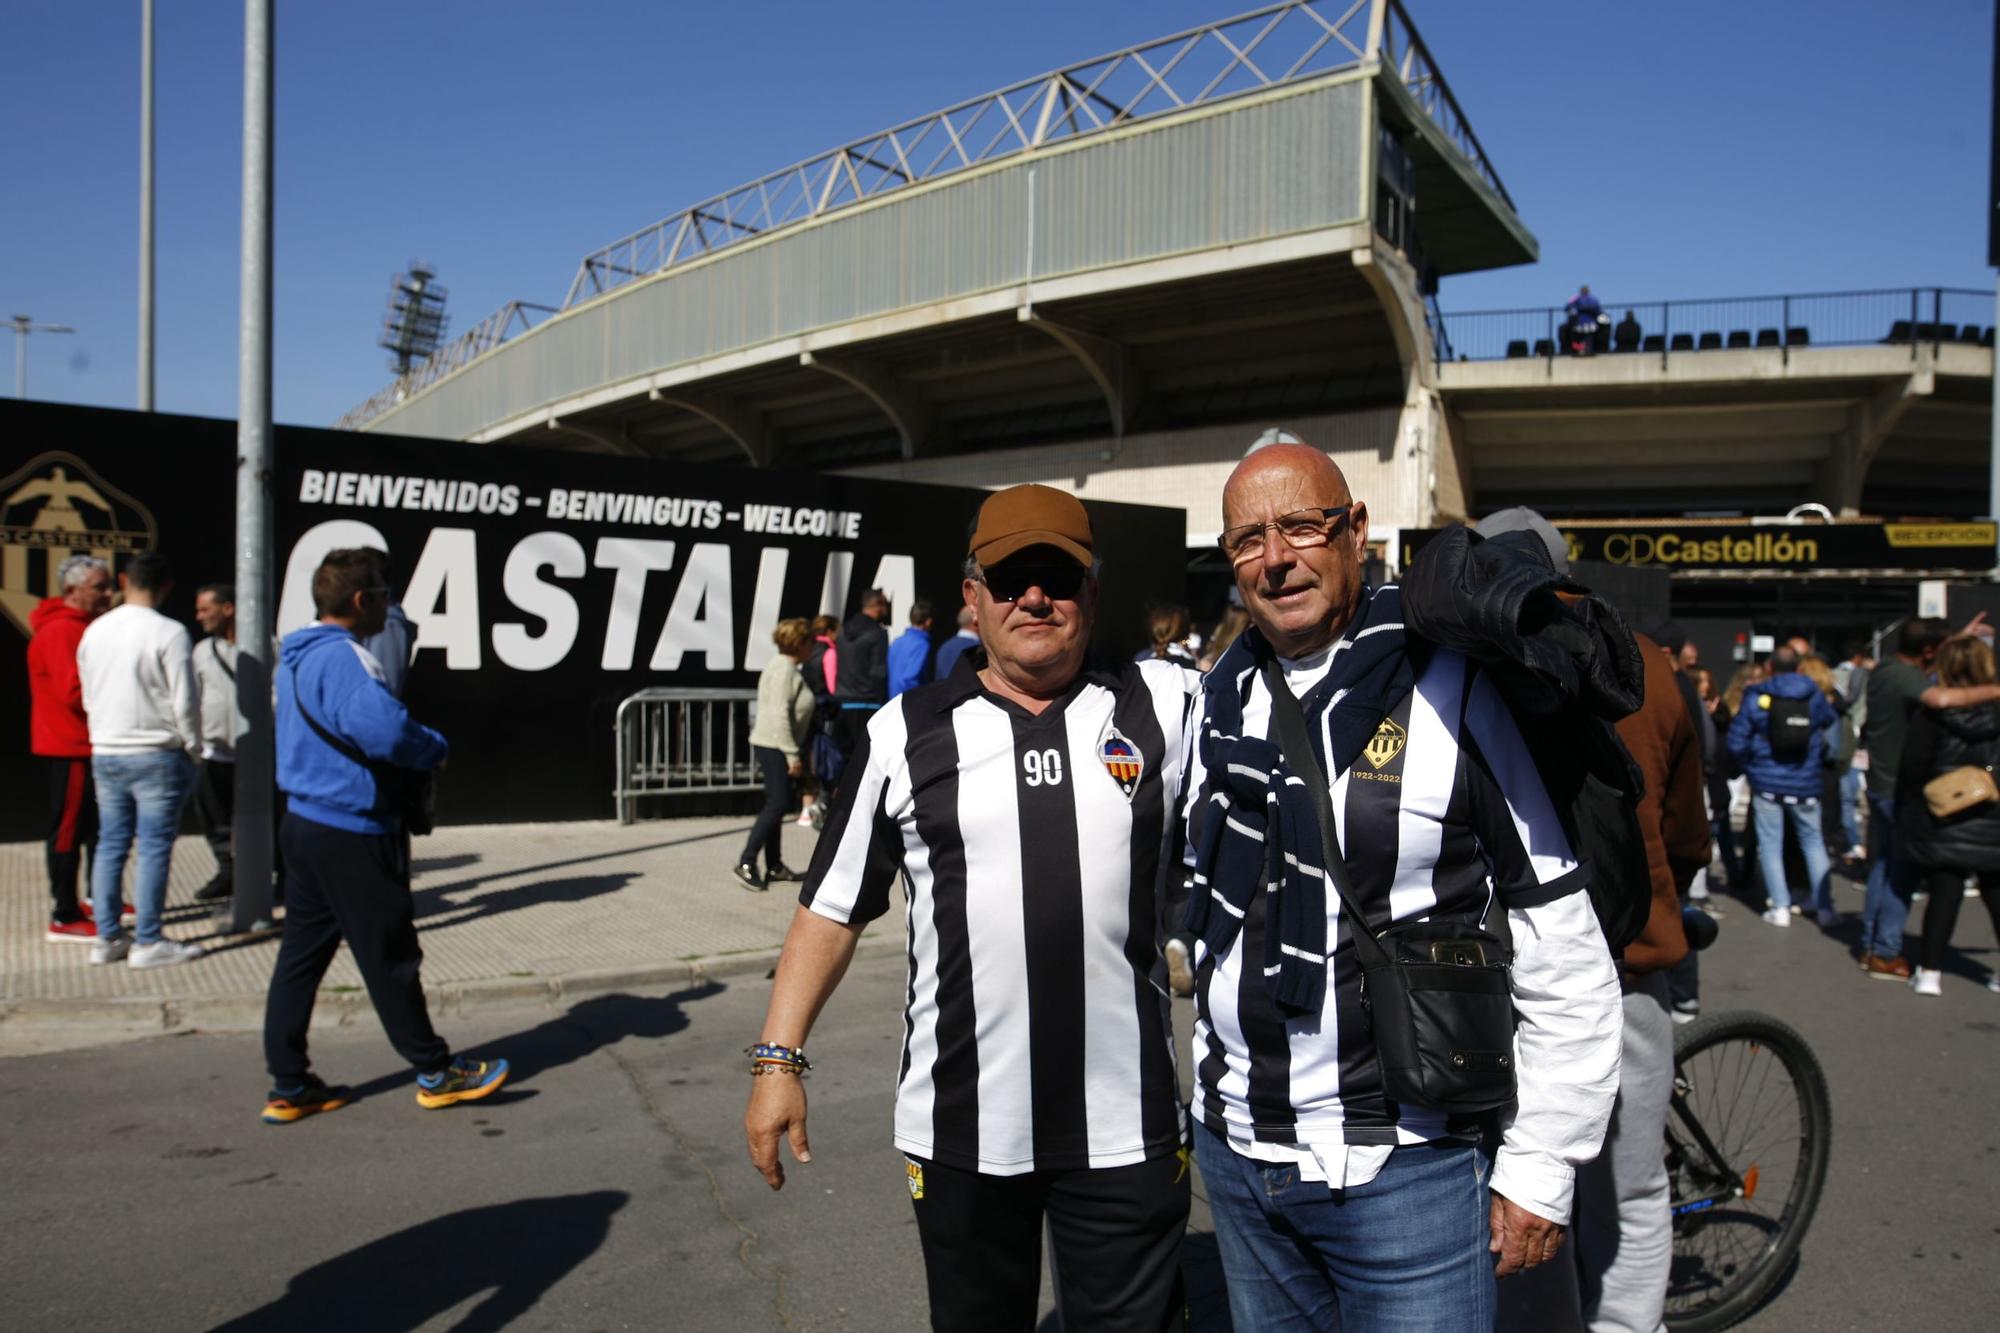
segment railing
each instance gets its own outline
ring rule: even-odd
[[[1361,65],[1372,58],[1401,84],[1482,179],[1512,203],[1400,0],[1286,0],[1272,5],[1083,62],[1004,88],[823,153],[682,210],[583,257],[562,304],[563,310],[683,263],[909,186],[1055,143]],[[532,323],[514,323],[514,312],[548,309],[516,302],[341,418],[338,427],[356,429]]]
[[[760,791],[763,783],[749,745],[755,690],[650,688],[624,699],[616,713],[616,779],[614,797],[620,823],[634,823],[640,799],[681,795]]]
[[[526,330],[555,312],[555,308],[516,300],[480,322],[335,422],[335,429],[357,429],[370,420],[407,399],[413,393],[457,369],[496,346],[516,332]]]
[[[1950,343],[1993,346],[1994,294],[1990,291],[1934,287],[1673,301],[1625,302],[1599,298],[1611,324],[1598,328],[1586,354],[1636,354],[1668,357],[1716,350],[1775,349],[1788,359],[1792,349],[1808,346],[1908,345],[1914,358],[1918,346],[1938,347]],[[1573,344],[1582,341],[1571,329],[1563,306],[1444,314],[1433,311],[1433,334],[1448,359],[1479,361],[1577,355]]]

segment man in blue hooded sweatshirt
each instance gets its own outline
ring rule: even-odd
[[[1784,829],[1789,822],[1803,853],[1820,926],[1831,929],[1841,921],[1832,906],[1829,880],[1830,864],[1822,834],[1820,800],[1825,729],[1839,717],[1813,680],[1800,673],[1800,656],[1793,647],[1778,647],[1768,659],[1769,679],[1750,688],[1730,726],[1727,742],[1730,753],[1744,769],[1754,796],[1751,803],[1763,885],[1771,904],[1761,918],[1772,926],[1789,927],[1792,900],[1784,866]]]
[[[455,1058],[432,1027],[420,979],[422,954],[415,928],[407,842],[395,803],[396,770],[431,770],[444,764],[448,746],[442,735],[415,722],[384,682],[383,668],[360,641],[382,630],[390,604],[385,553],[367,547],[332,551],[314,574],[312,590],[319,623],[286,636],[281,647],[275,713],[279,785],[290,801],[278,834],[288,872],[285,928],[267,999],[264,1048],[273,1086],[261,1119],[283,1124],[345,1104],[346,1089],[331,1087],[309,1070],[307,1032],[319,984],[343,937],[347,942],[392,1046],[418,1071],[417,1102],[428,1109],[483,1097],[499,1088],[508,1075],[507,1061]]]

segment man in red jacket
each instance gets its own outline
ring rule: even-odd
[[[110,607],[114,586],[109,566],[98,558],[78,555],[66,560],[58,570],[62,596],[44,599],[31,614],[27,659],[31,698],[31,753],[45,761],[50,809],[46,853],[53,907],[46,938],[55,942],[94,943],[97,933],[78,903],[77,884],[83,849],[95,844],[96,804],[91,775],[91,748],[77,665],[77,648],[87,624]]]

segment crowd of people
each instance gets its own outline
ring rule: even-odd
[[[453,1056],[430,1023],[410,886],[409,836],[421,819],[426,776],[446,762],[446,738],[414,721],[399,698],[415,633],[393,602],[384,552],[351,548],[330,553],[312,577],[317,623],[284,636],[271,697],[280,799],[274,896],[286,909],[265,1012],[265,1056],[272,1083],[261,1117],[285,1124],[345,1104],[347,1093],[311,1072],[306,1035],[321,980],[345,940],[391,1043],[415,1069],[418,1104],[434,1109],[487,1096],[506,1081],[508,1064]],[[216,582],[197,589],[193,611],[205,635],[197,645],[182,624],[163,612],[176,586],[167,556],[150,550],[132,557],[116,575],[96,556],[72,556],[56,570],[60,594],[37,605],[28,650],[32,749],[48,773],[46,857],[51,903],[48,942],[89,946],[89,964],[148,969],[196,962],[204,949],[164,934],[167,886],[184,809],[192,799],[217,863],[216,874],[193,895],[198,902],[228,901],[235,894],[234,761],[247,719],[239,697],[233,588]],[[137,849],[128,904],[125,872]],[[88,901],[77,887],[88,862]]]

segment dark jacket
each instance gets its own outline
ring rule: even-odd
[[[843,703],[886,703],[889,697],[888,651],[889,637],[886,628],[873,618],[858,613],[843,625],[837,651],[836,697]]]
[[[1822,794],[1822,766],[1825,750],[1824,728],[1838,721],[1838,714],[1812,680],[1799,672],[1784,672],[1745,691],[1742,708],[1730,724],[1727,745],[1732,756],[1741,764],[1754,792],[1774,795],[1818,799]],[[1796,760],[1784,761],[1773,755],[1769,738],[1769,698],[1810,699],[1811,734],[1806,753]]]
[[[1911,720],[1896,783],[1897,850],[1919,868],[1974,873],[2000,872],[2000,804],[1982,804],[1941,821],[1931,815],[1921,790],[1927,782],[1963,766],[1992,767],[2000,764],[2000,704],[1948,710],[1921,709]]]
[[[1617,732],[1644,777],[1645,789],[1637,810],[1652,886],[1651,910],[1640,936],[1627,946],[1623,961],[1627,973],[1647,973],[1667,969],[1680,961],[1687,953],[1687,933],[1682,924],[1680,895],[1709,860],[1709,824],[1702,796],[1701,756],[1696,731],[1678,683],[1686,678],[1674,670],[1652,640],[1637,636],[1645,666],[1645,698],[1640,710],[1617,722]]]

